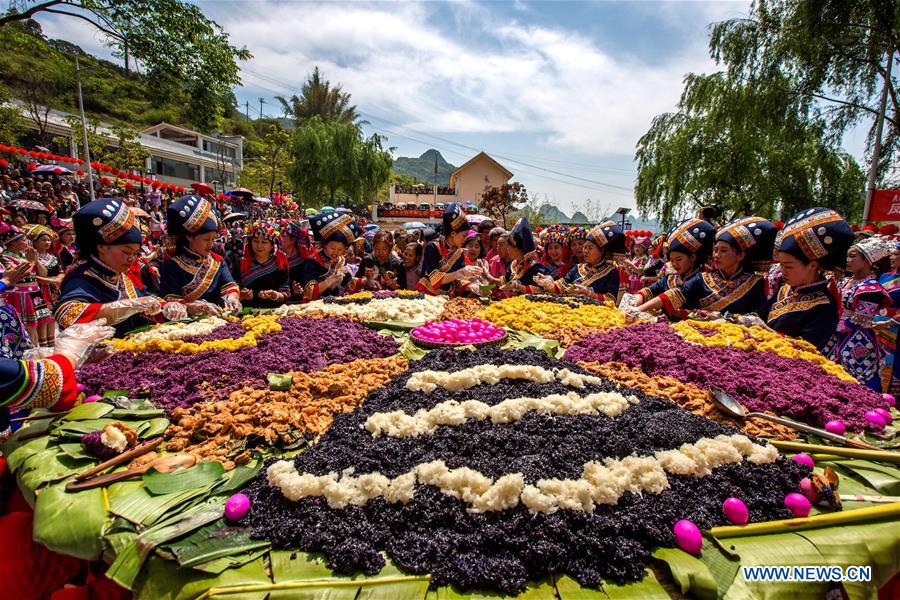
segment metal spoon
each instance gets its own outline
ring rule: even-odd
[[[751,417],[756,417],[786,426],[805,433],[811,434],[836,443],[864,449],[873,449],[873,447],[863,442],[851,439],[844,436],[831,433],[825,430],[787,419],[758,412],[747,412],[741,404],[722,389],[713,387],[709,389],[709,394],[716,407],[728,415],[741,420]]]

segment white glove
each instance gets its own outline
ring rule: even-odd
[[[768,325],[759,317],[755,315],[749,314],[751,315],[741,315],[737,317],[737,321],[740,325],[748,327],[755,326],[762,326],[764,327]]]
[[[114,336],[115,332],[114,328],[106,325],[105,320],[97,320],[89,323],[75,324],[61,331],[57,337],[54,349],[54,354],[61,354],[67,357],[75,368],[80,367],[88,357],[95,345]]]
[[[642,304],[640,295],[636,294],[625,293],[619,305],[620,308],[631,307],[636,307]]]
[[[239,298],[238,294],[230,293],[225,295],[223,299],[225,310],[230,313],[235,314],[242,312],[242,305]]]
[[[185,320],[188,316],[188,311],[186,306],[179,302],[167,302],[162,309],[163,315],[167,321]]]
[[[223,310],[219,307],[206,301],[200,300],[199,301],[191,302],[186,305],[187,313],[190,316],[220,316]]]
[[[627,323],[631,324],[639,321],[650,320],[654,320],[653,316],[648,313],[640,311],[636,306],[620,306],[621,311],[625,317]]]
[[[146,297],[124,299],[104,304],[102,310],[105,318],[112,324],[117,324],[135,315],[145,313],[149,315],[157,314],[162,310],[161,301],[157,298],[153,296],[144,296]]]

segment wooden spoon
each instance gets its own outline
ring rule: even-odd
[[[174,454],[157,458],[142,465],[122,471],[102,475],[83,481],[71,481],[66,486],[66,491],[72,492],[101,487],[140,475],[153,468],[162,473],[169,473],[181,468],[187,468],[193,466],[196,462],[196,457],[191,454]]]

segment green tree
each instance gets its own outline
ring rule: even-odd
[[[317,66],[302,87],[300,96],[294,95],[287,99],[278,95],[276,99],[281,103],[284,115],[294,120],[296,124],[300,125],[310,118],[317,116],[325,121],[334,120],[343,123],[355,123],[359,117],[355,106],[350,104],[351,93],[343,92],[341,84],[333,86],[325,79]]]
[[[133,60],[143,64],[145,73],[154,83],[153,89],[161,98],[183,88],[189,93],[188,111],[193,125],[209,129],[225,108],[223,104],[230,87],[240,83],[237,61],[251,58],[249,50],[230,45],[228,35],[213,21],[207,18],[195,4],[178,0],[48,0],[26,3],[23,11],[10,10],[0,18],[0,27],[25,21],[38,14],[45,13],[64,15],[87,22],[100,31],[125,60],[126,70]]]
[[[245,160],[244,168],[240,176],[241,184],[253,190],[268,190],[270,196],[274,191],[276,181],[282,181],[286,179],[286,171],[290,163],[290,134],[282,129],[275,120],[262,124],[264,132],[260,138],[249,143],[249,147],[244,149],[253,157]]]
[[[900,147],[900,101],[897,94],[898,71],[896,62],[900,44],[900,3],[880,0],[756,0],[748,18],[732,19],[715,25],[712,30],[711,47],[713,58],[727,66],[730,76],[747,81],[770,81],[773,75],[787,77],[799,111],[821,113],[831,139],[838,139],[848,128],[865,121],[875,122],[882,89],[887,86],[889,97],[885,131],[878,173],[883,177],[894,163],[894,157]],[[892,74],[888,78],[886,66],[890,60],[895,62]],[[869,143],[873,140],[874,128],[870,128]]]
[[[507,217],[516,209],[517,205],[529,203],[528,193],[524,185],[518,182],[512,182],[497,186],[489,186],[483,192],[479,207],[482,213],[502,221],[503,227],[507,228]]]
[[[20,111],[17,107],[9,104],[10,98],[9,94],[5,87],[0,84],[0,143],[14,145],[18,143],[19,138],[24,131],[25,127]]]
[[[313,206],[323,202],[332,203],[341,198],[355,203],[373,198],[379,189],[389,182],[391,159],[390,152],[382,148],[380,136],[363,139],[360,128],[354,124],[335,121],[324,121],[315,115],[297,128],[292,136],[291,153],[292,161],[287,173],[294,190],[305,206]]]
[[[718,72],[712,75],[688,75],[678,111],[657,116],[637,147],[638,174],[635,190],[638,207],[643,214],[656,213],[665,227],[707,205],[719,205],[727,218],[747,214],[769,217],[788,216],[805,207],[820,205],[832,207],[846,215],[857,215],[862,205],[863,174],[857,163],[824,134],[826,126],[821,119],[807,116],[797,108],[796,97],[786,79],[777,74],[764,81],[745,83]]]

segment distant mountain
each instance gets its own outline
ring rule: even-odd
[[[578,210],[571,218],[570,223],[578,225],[586,225],[591,223],[588,217]]]
[[[540,217],[542,222],[550,224],[557,223],[565,223],[569,222],[569,217],[555,206],[545,202],[538,210],[538,214]]]
[[[429,149],[417,158],[407,157],[399,157],[394,161],[393,168],[394,173],[406,175],[424,183],[432,183],[435,177],[434,172],[435,158],[438,165],[437,184],[447,186],[452,173],[457,167],[447,162],[437,150]]]

